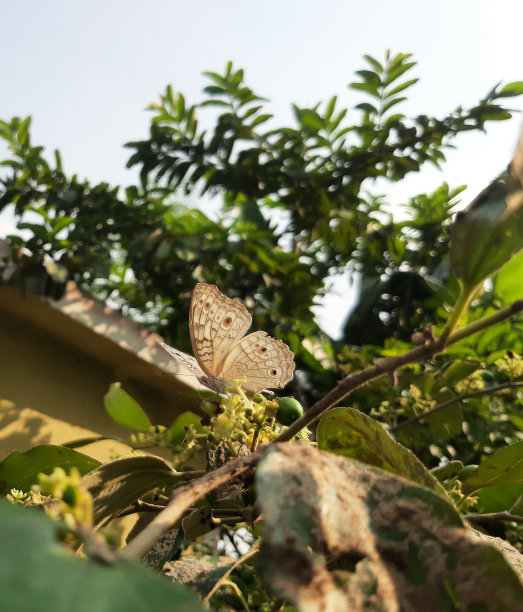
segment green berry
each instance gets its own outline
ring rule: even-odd
[[[276,415],[277,421],[284,425],[290,425],[303,415],[303,408],[297,400],[291,397],[277,398],[278,409]]]

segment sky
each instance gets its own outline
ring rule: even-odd
[[[192,0],[186,3],[175,0],[93,0],[87,2],[20,0],[3,3],[0,43],[0,119],[32,115],[32,144],[44,146],[50,158],[54,149],[61,151],[65,171],[95,183],[103,181],[124,186],[134,183],[137,172],[124,169],[130,152],[122,147],[125,142],[146,138],[151,115],[145,110],[149,103],[156,102],[168,83],[185,96],[188,104],[200,101],[206,82],[203,71],[222,72],[228,60],[245,70],[247,85],[271,101],[268,106],[280,126],[293,122],[291,102],[305,107],[338,95],[340,103],[348,107],[362,100],[359,93],[346,88],[357,70],[365,67],[362,57],[366,53],[382,59],[386,50],[413,54],[418,65],[412,74],[421,80],[410,90],[408,102],[397,109],[408,115],[422,114],[443,116],[458,107],[474,105],[497,82],[523,81],[523,53],[520,46],[523,3],[519,0],[441,0],[429,3],[416,0],[377,1],[368,3],[334,0],[266,0],[257,3],[244,0]],[[429,192],[445,181],[453,187],[467,183],[464,205],[509,163],[523,119],[517,116],[512,121],[488,124],[487,134],[463,134],[456,141],[457,149],[449,152],[442,172],[430,168],[397,185],[380,188],[398,203],[419,192]],[[337,337],[354,296],[346,277],[340,277],[317,312],[321,326]],[[13,216],[7,211],[0,215],[0,236],[13,230]],[[505,101],[513,108],[523,111],[523,99]],[[0,141],[0,161],[8,152]],[[202,201],[204,211],[210,203]]]

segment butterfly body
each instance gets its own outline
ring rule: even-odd
[[[200,283],[195,286],[192,296],[189,317],[190,338],[194,354],[194,358],[162,342],[159,343],[173,356],[191,370],[202,384],[220,393],[224,392],[226,385],[235,380],[244,379],[242,386],[247,391],[258,392],[266,388],[282,388],[292,378],[294,367],[293,354],[284,343],[269,336],[261,330],[244,336],[252,322],[252,318],[244,306],[237,300],[226,297],[213,285]]]

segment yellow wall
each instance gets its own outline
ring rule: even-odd
[[[14,450],[24,451],[38,444],[63,444],[76,439],[98,435],[114,435],[127,439],[131,430],[117,425],[105,412],[102,399],[112,382],[121,381],[123,386],[143,407],[153,423],[169,425],[178,413],[195,406],[195,400],[172,394],[169,389],[173,377],[83,326],[64,317],[63,313],[56,313],[43,301],[30,296],[21,298],[13,293],[7,293],[0,289],[0,459]],[[129,447],[116,441],[103,441],[77,449],[103,461],[128,452]],[[48,320],[43,330],[41,323]],[[52,325],[58,326],[55,332]]]

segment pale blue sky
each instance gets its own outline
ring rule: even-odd
[[[147,133],[150,115],[143,108],[156,99],[169,82],[191,102],[200,101],[204,70],[222,71],[228,59],[245,69],[248,84],[259,94],[271,99],[270,108],[279,124],[291,121],[290,102],[308,106],[337,93],[341,103],[349,106],[360,100],[358,93],[347,89],[355,70],[363,67],[361,56],[366,53],[382,58],[387,47],[394,52],[412,52],[419,64],[415,74],[421,78],[401,110],[406,113],[443,115],[459,105],[472,105],[498,81],[523,80],[523,52],[520,45],[523,4],[520,0],[441,0],[429,3],[416,0],[378,1],[371,3],[328,0],[267,0],[263,2],[195,0],[182,2],[173,0],[92,0],[88,2],[21,0],[3,3],[0,43],[0,69],[1,73],[0,118],[33,115],[33,143],[61,151],[66,172],[95,181],[126,185],[133,182],[135,174],[124,169],[129,153],[122,146],[126,141],[143,138]],[[471,186],[464,199],[469,199],[508,163],[523,119],[491,125],[488,134],[466,134],[457,140],[458,150],[451,152],[443,173],[431,169],[390,190],[397,202],[419,191],[429,191],[445,180],[454,186],[465,183]],[[338,330],[347,308],[346,281],[335,283],[343,295],[328,295],[329,317],[321,317],[330,332]],[[8,214],[0,215],[0,235],[12,228]],[[523,100],[507,101],[522,111]],[[6,153],[0,142],[0,160]]]

